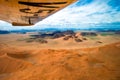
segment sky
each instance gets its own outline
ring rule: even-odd
[[[29,27],[14,27],[10,24],[6,22],[0,20],[0,30],[6,30],[23,29],[35,29],[52,28],[83,28],[98,27],[98,25],[101,26],[105,26],[103,25],[110,24],[106,27],[113,26],[111,27],[116,27],[120,28],[120,0],[78,0],[77,2],[69,6],[54,14],[39,22],[33,26]]]

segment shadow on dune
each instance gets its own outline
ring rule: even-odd
[[[0,74],[10,73],[15,72],[20,70],[24,70],[24,69],[29,67],[32,66],[31,63],[24,61],[16,59],[6,55],[2,55],[4,56],[0,56]]]
[[[48,49],[41,49],[30,51],[29,52],[30,55],[27,54],[29,53],[19,50],[21,51],[13,51],[13,53],[9,52],[5,55],[0,56],[0,64],[3,64],[1,65],[0,66],[0,74],[4,74],[8,73],[12,74],[12,75],[0,77],[1,80],[119,80],[120,78],[119,73],[120,75],[120,68],[119,70],[120,64],[119,66],[120,62],[120,43],[117,43],[113,44],[107,45],[100,47],[89,48],[79,49],[62,49],[58,50]],[[31,64],[30,60],[35,62],[35,64]]]

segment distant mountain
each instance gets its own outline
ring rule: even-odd
[[[9,34],[10,32],[9,31],[1,30],[0,29],[0,34]]]

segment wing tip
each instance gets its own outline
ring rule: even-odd
[[[22,23],[12,22],[12,26],[31,26],[35,24],[30,24]]]

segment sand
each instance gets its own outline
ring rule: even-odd
[[[16,37],[13,36],[16,36],[15,34],[10,34],[14,37],[13,38],[11,40],[9,36],[9,40],[5,39],[6,37],[7,39],[8,35],[0,36],[2,40],[1,39],[0,48],[0,80],[120,80],[120,41],[118,40],[113,42],[113,40],[112,40],[107,43],[108,41],[105,39],[100,39],[104,41],[104,44],[99,44],[94,41],[91,43],[92,41],[91,40],[81,43],[77,43],[73,42],[72,44],[68,45],[66,44],[71,43],[72,40],[65,43],[64,42],[65,46],[59,44],[58,42],[62,40],[58,39],[56,40],[59,46],[57,47],[56,49],[54,45],[51,47],[50,48],[50,43],[47,44],[42,44],[36,45],[39,43],[30,43],[20,42],[16,40],[22,36],[24,39],[25,35],[18,35],[18,37]],[[83,48],[80,46],[87,44],[87,46],[84,47]],[[69,45],[73,45],[73,46],[68,48]],[[74,46],[76,43],[77,47]],[[89,45],[91,45],[93,46],[88,46]],[[49,44],[49,46],[47,46],[48,44]]]

